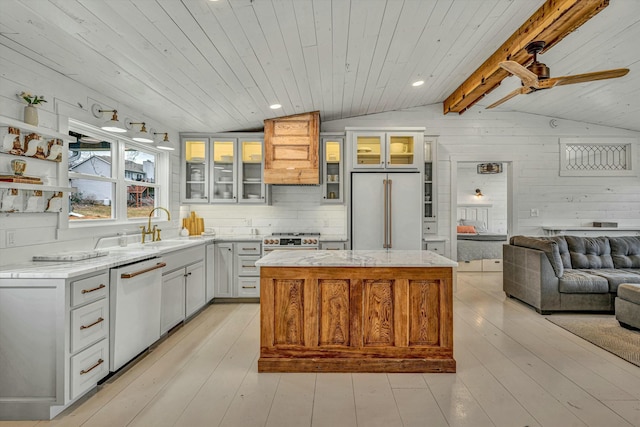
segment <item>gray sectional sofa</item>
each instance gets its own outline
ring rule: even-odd
[[[512,236],[508,244],[503,246],[503,289],[507,296],[515,298],[528,304],[542,314],[560,311],[614,312],[614,303],[618,287],[621,283],[631,283],[640,284],[640,236],[614,237],[594,237],[560,236],[540,237]]]

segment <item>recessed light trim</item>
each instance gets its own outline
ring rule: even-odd
[[[281,106],[283,105],[275,103],[277,104],[274,104],[270,105],[270,108],[273,109],[278,109],[283,107]]]
[[[412,86],[416,87],[420,86],[424,84],[424,81],[422,80],[418,80],[420,81],[414,81],[416,82],[412,83]]]

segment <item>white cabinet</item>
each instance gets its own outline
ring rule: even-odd
[[[236,248],[235,267],[236,276],[235,281],[236,284],[235,295],[240,298],[259,298],[260,294],[260,286],[259,269],[255,264],[260,257],[261,249],[261,244],[257,242],[239,242],[235,244]]]
[[[165,333],[178,324],[191,316],[206,304],[206,290],[204,261],[205,255],[205,248],[203,244],[178,251],[170,252],[163,255],[163,260],[167,265],[163,268],[162,285],[161,312],[161,334]]]
[[[206,292],[205,287],[205,275],[204,262],[200,261],[185,268],[185,290],[186,294],[185,299],[185,316],[188,318],[205,305]]]
[[[321,136],[322,163],[322,171],[321,180],[323,196],[322,204],[342,204],[344,199],[343,183],[344,181],[343,162],[344,154],[343,156],[344,137]]]
[[[346,242],[338,241],[323,241],[325,242],[320,242],[320,250],[345,250],[346,248]]]
[[[216,243],[215,258],[216,283],[215,292],[215,298],[259,298],[260,292],[259,281],[259,268],[254,264],[261,257],[261,242],[222,242]]]
[[[2,360],[0,364],[0,419],[51,419],[92,388],[109,373],[109,275],[105,270],[68,279],[0,279],[0,335],[2,342]]]
[[[423,243],[423,249],[432,251],[444,256],[445,250],[445,246],[446,240],[444,239],[438,240],[434,239],[432,240],[428,240]]]
[[[215,243],[215,275],[216,279],[215,290],[215,294],[216,298],[229,298],[233,296],[233,266],[234,252],[233,243]]]
[[[205,135],[191,135],[185,134],[181,137],[182,143],[183,169],[181,179],[181,199],[183,203],[258,204],[264,204],[268,202],[268,188],[264,183],[264,144],[262,134],[246,134],[242,136],[225,134]]]
[[[184,271],[182,269],[163,275],[162,286],[161,330],[161,334],[163,334],[181,322],[185,319],[185,284]]]
[[[206,245],[205,254],[205,279],[206,283],[205,288],[205,301],[208,303],[214,298],[215,294],[215,243],[211,243]]]
[[[349,139],[352,152],[352,166],[353,170],[362,169],[418,169],[423,159],[422,153],[423,131],[407,130],[348,130],[347,134]]]

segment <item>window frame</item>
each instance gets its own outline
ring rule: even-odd
[[[91,125],[71,119],[69,119],[69,130],[81,134],[95,137],[111,143],[111,178],[81,173],[69,172],[68,163],[66,170],[62,168],[60,180],[66,182],[70,179],[83,179],[113,183],[112,218],[99,219],[75,220],[69,219],[69,205],[65,206],[61,215],[60,226],[62,234],[75,234],[73,230],[79,230],[84,234],[90,227],[97,230],[111,232],[110,228],[118,231],[136,229],[148,221],[148,217],[140,217],[128,218],[127,209],[128,185],[142,185],[154,188],[154,205],[150,210],[159,206],[169,206],[170,198],[168,181],[170,173],[170,156],[168,152],[156,148],[152,145],[137,142],[128,137],[108,132]],[[133,148],[155,156],[154,182],[141,182],[125,178],[125,148]]]
[[[634,148],[638,143],[637,138],[621,137],[589,137],[585,138],[559,138],[559,156],[560,160],[559,171],[559,175],[565,177],[622,177],[637,176],[636,156],[636,152]],[[593,169],[587,169],[577,170],[568,168],[567,149],[570,146],[578,146],[587,147],[592,146],[596,147],[601,146],[612,146],[625,147],[625,162],[627,166],[625,169],[607,169],[603,170]]]

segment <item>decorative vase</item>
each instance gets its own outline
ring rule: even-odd
[[[36,126],[38,126],[38,112],[36,107],[32,105],[28,105],[24,107],[24,122],[31,125]]]

